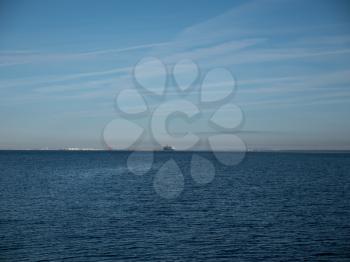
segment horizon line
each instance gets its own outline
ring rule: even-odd
[[[223,150],[213,150],[203,149],[185,150],[181,150],[167,151],[160,149],[153,149],[155,150],[150,149],[132,150],[131,149],[127,150],[111,149],[86,149],[82,148],[70,149],[0,149],[0,153],[2,151],[43,151],[41,152],[47,151],[51,151],[74,152],[176,152],[203,152],[236,153],[248,153],[281,152],[281,153],[288,152],[315,152],[322,153],[320,152],[331,153],[333,152],[336,153],[338,152],[341,153],[345,152],[350,153],[350,149],[249,149],[245,151]]]

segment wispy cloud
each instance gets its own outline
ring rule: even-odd
[[[191,50],[177,53],[164,57],[164,60],[168,62],[176,62],[181,59],[190,59],[197,60],[206,59],[223,55],[224,56],[228,54],[236,53],[241,50],[250,47],[254,46],[267,40],[263,38],[247,38],[249,39],[234,40],[205,47],[194,48]]]
[[[81,80],[85,78],[94,77],[105,77],[109,75],[120,75],[118,76],[124,75],[124,76],[128,74],[132,71],[132,67],[121,67],[119,68],[114,68],[106,70],[100,71],[94,71],[82,73],[69,74],[63,75],[46,76],[36,77],[31,77],[15,79],[8,79],[0,81],[0,89],[9,88],[19,87],[24,86],[38,86],[43,85],[47,86],[68,81],[72,81]]]
[[[44,52],[16,50],[2,51],[0,53],[0,66],[9,66],[25,64],[31,63],[50,62],[59,62],[77,60],[85,59],[93,57],[110,55],[125,52],[131,52],[131,51],[147,49],[157,47],[165,46],[169,43],[156,43],[140,45],[132,46],[123,48],[99,50],[83,52],[68,53],[54,52]]]
[[[155,48],[156,47],[163,47],[169,44],[170,43],[165,42],[163,43],[157,43],[141,45],[134,46],[123,48],[113,49],[99,50],[88,52],[84,52],[76,55],[83,56],[102,55],[117,53],[131,51],[143,49]]]

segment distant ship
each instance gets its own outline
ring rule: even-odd
[[[163,147],[163,151],[175,151],[175,148],[171,146],[167,145]]]

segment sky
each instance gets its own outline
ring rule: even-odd
[[[239,126],[229,132],[237,134],[250,150],[273,149],[325,149],[329,150],[350,149],[350,5],[348,1],[275,1],[271,0],[241,1],[200,1],[193,3],[186,1],[40,1],[0,1],[0,149],[57,149],[71,147],[104,149],[108,147],[103,138],[105,127],[114,119],[127,119],[147,129],[152,117],[149,112],[137,117],[118,113],[118,104],[135,111],[141,104],[132,95],[117,102],[116,96],[123,90],[137,90],[151,109],[158,105],[184,98],[194,103],[202,89],[204,79],[212,70],[225,68],[233,75],[235,82],[235,92],[230,103],[238,106],[243,113]],[[135,66],[149,56],[161,60],[166,70],[166,95],[160,98],[145,91],[135,75]],[[206,121],[223,104],[216,104],[212,107],[199,105],[203,117],[191,121],[175,116],[169,122],[168,131],[175,136],[190,131],[204,138],[216,132]],[[177,88],[176,76],[171,75],[178,61],[193,61],[199,68],[191,89],[182,94]],[[214,74],[212,81],[218,83],[207,92],[215,94],[225,84],[220,74]],[[152,74],[154,87],[162,78],[162,70],[145,73]],[[131,131],[126,126],[116,139],[123,141]],[[151,136],[146,134],[142,146],[152,148]],[[229,121],[232,111],[220,115],[223,121]],[[186,70],[182,73],[184,78],[194,73]]]

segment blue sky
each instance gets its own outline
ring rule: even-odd
[[[181,59],[190,59],[196,62],[200,69],[200,76],[194,86],[199,86],[206,72],[212,69],[225,67],[230,70],[236,79],[237,87],[233,102],[241,107],[244,114],[244,122],[238,133],[250,149],[350,149],[350,61],[350,4],[346,1],[264,1],[201,1],[195,4],[184,1],[102,1],[1,1],[0,9],[0,148],[54,148],[77,147],[104,148],[101,135],[106,124],[113,119],[120,117],[115,110],[115,96],[122,89],[134,88],[133,68],[142,58],[150,56],[160,58],[164,63],[168,71]],[[205,134],[213,132],[206,124],[199,121],[189,124],[175,118],[171,128],[179,132],[189,129],[198,133]],[[149,118],[146,114],[142,119],[133,119],[140,124],[148,123]],[[174,81],[169,81],[168,88],[174,88]],[[134,101],[123,101],[132,107]],[[215,109],[205,109],[209,115]]]

